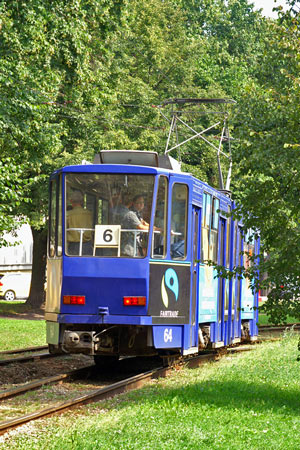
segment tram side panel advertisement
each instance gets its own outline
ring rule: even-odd
[[[149,302],[148,314],[152,316],[152,324],[164,324],[168,323],[177,324],[189,324],[190,290],[190,266],[186,264],[184,265],[150,264],[150,271]]]

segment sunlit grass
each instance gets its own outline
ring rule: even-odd
[[[28,429],[12,435],[0,448],[23,449],[72,449],[77,450],[98,449],[171,449],[248,449],[300,449],[300,398],[299,375],[300,364],[297,360],[297,338],[289,336],[279,342],[265,343],[255,347],[252,352],[229,356],[216,363],[211,363],[198,369],[186,369],[174,373],[171,378],[158,380],[140,390],[105,401],[86,406],[75,412],[37,422]]]
[[[4,318],[0,318],[0,351],[1,351],[19,348],[23,348],[31,346],[37,346],[46,344],[46,328],[44,320],[28,320]]]
[[[266,314],[260,313],[259,312],[258,325],[274,325],[274,324],[269,318]],[[290,324],[298,323],[300,322],[299,319],[295,318],[291,316],[288,316],[286,322],[283,324],[281,325]]]

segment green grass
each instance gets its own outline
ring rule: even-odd
[[[242,450],[249,449],[300,449],[300,398],[299,375],[300,364],[297,360],[297,338],[290,336],[281,341],[265,343],[258,346],[251,352],[224,358],[219,362],[206,365],[198,369],[177,371],[168,379],[157,380],[143,389],[120,396],[114,399],[86,406],[77,411],[37,422],[29,427],[14,433],[9,439],[0,444],[0,448],[21,449],[75,450],[114,449],[150,450],[218,449]]]
[[[28,312],[28,308],[26,305],[26,301],[23,300],[10,302],[4,300],[0,300],[0,315],[13,314],[23,313]]]
[[[19,348],[23,348],[31,346],[46,345],[46,328],[44,320],[28,320],[4,318],[0,318],[0,351],[1,351]]]
[[[274,325],[274,323],[270,320],[266,314],[264,314],[260,313],[259,315],[258,324],[261,325]],[[299,319],[289,316],[288,315],[286,322],[283,324],[282,325],[290,324],[299,323]]]

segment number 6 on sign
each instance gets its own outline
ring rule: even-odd
[[[120,234],[121,226],[119,225],[96,225],[95,228],[95,235],[94,248],[98,248],[109,247],[119,248],[120,238]]]

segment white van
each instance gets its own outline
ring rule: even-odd
[[[31,272],[19,272],[17,273],[8,273],[4,274],[0,280],[0,297],[4,297],[4,299],[8,301],[12,301],[18,298],[28,298],[29,294],[30,287],[31,281]]]

